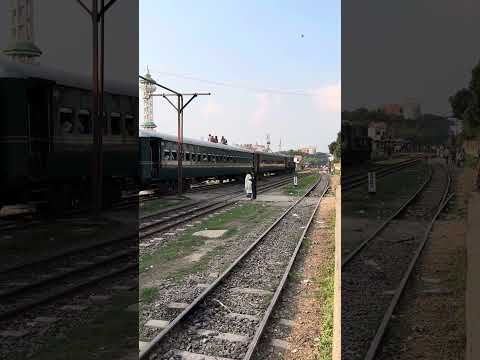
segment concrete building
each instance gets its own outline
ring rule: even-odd
[[[303,147],[305,148],[300,148],[298,151],[303,153],[306,154],[312,155],[316,153],[316,148],[314,147]]]
[[[451,118],[446,119],[449,121],[449,131],[450,135],[457,136],[463,132],[463,121],[459,119],[451,117]]]
[[[403,115],[405,119],[417,119],[422,115],[420,103],[415,99],[413,98],[409,98],[404,101],[402,108],[403,110]]]
[[[43,52],[35,45],[34,26],[34,9],[33,0],[10,0],[9,13],[9,42],[7,47],[2,51],[5,55],[16,61],[29,64],[38,64],[38,58]]]
[[[387,130],[387,126],[385,122],[373,121],[369,123],[368,128],[368,137],[369,137],[374,141],[378,141],[385,137],[386,135]]]
[[[381,110],[387,114],[391,115],[395,115],[402,116],[403,114],[403,110],[401,105],[399,104],[386,104],[381,107]]]

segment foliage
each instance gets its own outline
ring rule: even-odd
[[[329,152],[334,156],[334,160],[335,162],[340,161],[341,157],[341,148],[342,150],[341,143],[341,133],[340,131],[337,135],[337,139],[329,145]]]
[[[461,89],[449,98],[452,110],[456,117],[464,120],[464,133],[466,138],[472,138],[480,135],[480,61],[472,70],[471,80],[470,80],[468,89]]]

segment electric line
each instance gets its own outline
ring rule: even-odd
[[[156,73],[168,76],[190,80],[221,86],[239,89],[248,90],[261,93],[268,93],[282,95],[286,95],[305,96],[310,97],[317,96],[317,94],[311,92],[274,89],[263,88],[252,86],[241,85],[228,82],[210,80],[191,76],[175,73],[166,72],[160,71],[156,71]]]

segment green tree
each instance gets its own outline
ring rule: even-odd
[[[456,118],[462,119],[464,118],[464,114],[467,109],[471,103],[473,99],[473,94],[469,89],[463,88],[455,93],[455,94],[449,97],[449,103]]]
[[[341,133],[340,131],[337,135],[337,140],[329,144],[329,151],[334,157],[334,161],[339,161],[341,158]]]

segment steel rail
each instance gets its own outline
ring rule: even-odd
[[[411,161],[387,168],[384,168],[378,171],[376,177],[381,178],[399,171],[413,166],[419,163],[420,159],[416,159]],[[368,178],[366,178],[367,174],[363,174],[362,176],[356,176],[352,179],[347,179],[342,182],[342,189],[350,190],[364,184],[368,182]]]
[[[140,239],[150,236],[154,234],[171,228],[196,218],[228,206],[239,200],[240,195],[236,195],[231,199],[222,200],[208,204],[200,208],[195,208],[182,213],[178,214],[177,218],[183,217],[181,219],[175,220],[171,218],[159,220],[147,225],[140,227]],[[286,180],[261,189],[258,193],[266,192],[274,188],[283,186],[289,183],[289,179]],[[157,230],[156,227],[160,227]]]
[[[412,196],[405,201],[395,213],[388,218],[369,236],[350,252],[348,254],[342,261],[341,266],[342,268],[348,264],[362,249],[382,231],[391,221],[395,218],[423,191],[425,187],[431,180],[432,173],[432,169],[430,166],[428,175],[424,182],[423,182]]]
[[[446,199],[450,187],[451,179],[449,175],[448,184],[442,197],[442,200],[435,214],[426,229],[422,241],[415,252],[413,257],[406,271],[403,276],[397,289],[387,309],[377,330],[374,338],[371,343],[364,360],[373,360],[382,340],[389,322],[402,294],[419,257],[428,239],[431,230],[435,222],[439,215],[455,193],[450,194]]]
[[[300,238],[287,266],[280,283],[277,288],[271,301],[259,325],[258,326],[253,339],[249,346],[248,350],[243,359],[244,360],[249,360],[251,359],[258,344],[271,315],[285,285],[287,281],[288,276],[295,261],[299,250],[303,243],[304,238],[311,224],[316,213],[325,194],[329,188],[329,182],[327,178],[327,182],[325,186],[317,204],[313,212],[308,221],[307,225],[302,233]]]
[[[275,222],[249,246],[227,269],[211,284],[199,295],[171,322],[139,353],[139,360],[146,359],[149,354],[153,352],[158,343],[175,327],[195,308],[196,308],[201,301],[214,290],[247,255],[256,247],[285,216],[289,214],[292,209],[301,201],[314,189],[320,184],[322,178],[321,176],[316,183],[308,189],[306,193],[280,215]]]

